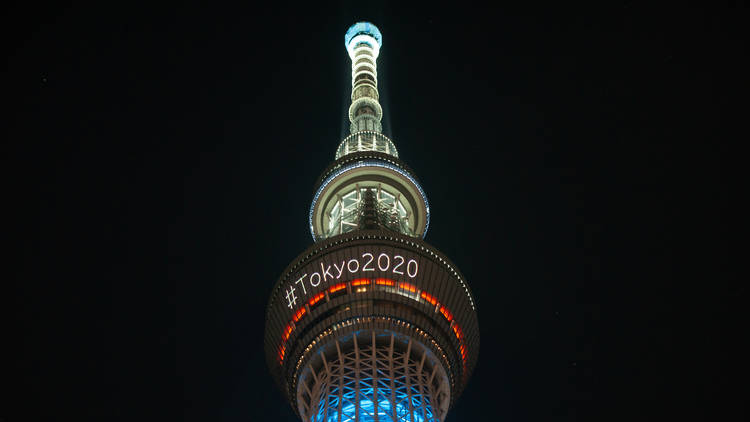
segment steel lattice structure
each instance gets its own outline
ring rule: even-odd
[[[418,347],[411,339],[397,339],[395,334],[376,330],[360,332],[345,338],[335,340],[328,353],[321,353],[315,370],[311,367],[303,373],[298,396],[303,420],[312,422],[385,421],[399,422],[404,421],[432,422],[442,420],[447,412],[450,402],[450,386],[446,383],[444,371],[427,349]],[[406,343],[406,349],[398,348]]]
[[[378,100],[376,60],[383,42],[379,29],[370,23],[360,21],[347,30],[345,44],[352,62],[352,102],[349,109],[350,133],[337,147],[334,161],[326,168],[317,181],[309,214],[309,224],[314,243],[291,262],[272,289],[267,310],[264,348],[271,373],[295,411],[306,422],[442,422],[468,382],[479,354],[479,331],[474,298],[464,276],[446,256],[422,240],[430,225],[430,205],[414,172],[401,161],[393,141],[381,134],[382,109]]]

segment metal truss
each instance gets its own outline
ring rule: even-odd
[[[311,370],[306,382],[301,382],[298,387],[298,405],[303,420],[309,422],[443,422],[450,403],[450,389],[443,368],[429,359],[425,347],[413,347],[414,341],[410,339],[406,344],[402,343],[392,334],[387,336],[371,331],[353,336],[352,341],[343,345],[337,339],[328,357],[321,352],[322,365],[317,370]]]

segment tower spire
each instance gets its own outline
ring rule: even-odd
[[[345,36],[345,45],[352,63],[352,91],[351,98],[352,102],[349,108],[350,131],[351,135],[361,131],[383,132],[381,122],[383,113],[379,100],[379,95],[377,87],[377,66],[376,62],[382,42],[382,35],[376,26],[368,22],[358,22],[350,27]]]
[[[336,153],[336,163],[320,182],[314,196],[309,215],[311,235],[317,241],[356,230],[380,228],[415,237],[425,237],[429,224],[429,205],[425,194],[420,185],[409,169],[397,159],[398,153],[392,140],[381,133],[382,108],[378,100],[376,60],[382,45],[382,37],[378,28],[370,22],[357,22],[349,28],[345,35],[345,46],[352,62],[352,102],[349,108],[350,135],[341,141]]]

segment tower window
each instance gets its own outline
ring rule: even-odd
[[[376,114],[375,113],[374,111],[371,107],[367,106],[365,106],[358,109],[357,108],[356,114],[357,116],[365,114],[372,115]]]
[[[375,80],[373,76],[368,73],[362,73],[358,75],[357,75],[355,79],[355,82],[362,80],[368,80],[374,82]]]

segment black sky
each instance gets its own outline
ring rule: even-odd
[[[315,179],[331,160],[342,134],[350,86],[349,61],[342,42],[345,30],[357,20],[370,20],[380,27],[385,42],[378,62],[385,132],[394,138],[402,159],[416,171],[431,201],[432,221],[426,240],[451,257],[467,277],[476,296],[482,340],[479,364],[469,385],[447,421],[527,421],[716,419],[744,412],[747,389],[729,389],[739,370],[730,360],[732,339],[747,337],[731,299],[746,294],[730,266],[734,197],[746,196],[747,189],[730,188],[742,172],[734,145],[748,136],[738,125],[747,119],[747,106],[734,103],[747,88],[747,8],[741,1],[703,9],[628,1],[582,7],[561,4],[486,8],[470,4],[406,6],[397,1],[360,8],[351,4],[206,5],[157,6],[97,4],[4,6],[5,96],[3,185],[11,282],[2,347],[12,355],[3,362],[0,421],[78,420],[295,421],[295,416],[272,383],[261,351],[265,306],[272,285],[285,266],[311,243],[306,218]]]

